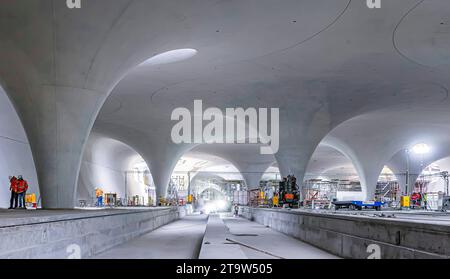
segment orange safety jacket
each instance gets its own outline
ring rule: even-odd
[[[18,192],[17,191],[17,187],[18,181],[16,177],[13,177],[10,181],[10,191]]]
[[[27,191],[28,189],[28,184],[26,180],[18,180],[17,185],[17,193],[22,193]]]
[[[98,198],[103,196],[103,190],[99,189],[96,189],[96,197]]]

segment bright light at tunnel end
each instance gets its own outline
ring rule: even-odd
[[[412,151],[416,154],[426,154],[430,152],[431,150],[430,146],[424,143],[417,143],[419,144],[415,144],[412,148]]]
[[[210,202],[202,207],[204,208],[202,208],[205,214],[217,213],[223,211],[225,211],[227,208],[228,204],[226,200],[217,200]]]

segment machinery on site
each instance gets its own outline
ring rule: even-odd
[[[302,191],[303,201],[303,206],[306,208],[310,208],[317,209],[315,208],[325,209],[330,207],[331,202],[336,196],[339,181],[335,180],[331,181],[320,179],[310,179],[305,181],[303,187]]]
[[[333,201],[336,210],[338,210],[342,208],[347,208],[351,210],[373,209],[379,211],[384,204],[384,202],[378,201],[359,201],[354,200],[350,201]]]
[[[284,178],[280,183],[279,181],[278,196],[278,205],[282,207],[297,208],[298,208],[299,205],[300,195],[298,188],[296,177],[292,175],[288,175],[288,176]]]
[[[444,211],[450,210],[450,196],[443,196],[442,201],[442,206],[441,211],[442,211],[446,212]]]
[[[256,189],[252,189],[248,190],[248,205],[252,207],[259,207],[264,205],[264,192],[263,192],[258,188]]]
[[[376,186],[375,194],[376,200],[378,200],[386,202],[389,206],[393,206],[397,205],[401,194],[400,187],[399,183],[396,181],[379,181]]]
[[[280,207],[279,200],[279,181],[271,180],[267,181],[261,181],[259,187],[255,189],[251,189],[246,192],[248,197],[248,205],[254,207],[263,207],[267,208],[274,207]]]

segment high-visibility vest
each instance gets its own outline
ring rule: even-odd
[[[96,197],[100,197],[103,196],[103,191],[100,189],[96,189]]]
[[[17,192],[18,181],[16,177],[13,177],[10,181],[10,190],[16,192]]]
[[[18,180],[17,183],[17,193],[22,193],[27,191],[28,189],[28,184],[26,180]]]

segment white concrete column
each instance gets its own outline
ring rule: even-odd
[[[255,189],[259,187],[261,178],[263,174],[264,173],[242,173],[242,175],[246,183],[248,189]]]
[[[155,160],[152,160],[150,164],[151,164],[150,169],[155,185],[156,189],[156,193],[157,199],[162,198],[160,197],[165,198],[167,194],[168,187],[173,169],[174,169],[175,165],[168,165],[167,163],[163,162],[155,162]]]
[[[12,98],[28,137],[33,155],[40,186],[42,204],[43,208],[73,208],[75,204],[75,195],[83,148],[90,131],[106,94],[82,89],[47,85],[40,87],[36,85],[28,91],[22,91],[20,87],[18,91],[12,90]]]
[[[32,150],[41,191],[42,205],[46,208],[73,208],[79,169],[84,145],[97,114],[109,92],[124,74],[129,69],[142,60],[137,49],[131,50],[116,46],[118,42],[134,40],[132,28],[125,28],[126,32],[121,33],[116,24],[127,10],[129,3],[122,1],[115,3],[108,1],[90,1],[81,9],[68,9],[65,1],[32,1],[18,0],[1,3],[0,16],[2,23],[0,27],[0,83],[10,98],[15,107],[24,127]],[[134,52],[136,57],[130,60],[130,54]],[[92,16],[101,12],[102,17]]]
[[[408,192],[411,193],[416,181],[422,172],[428,165],[437,160],[440,156],[440,151],[435,154],[431,155],[422,161],[417,157],[419,156],[410,153],[409,164],[409,179]],[[407,159],[405,150],[401,150],[394,155],[387,165],[393,172],[397,174],[402,174],[397,176],[397,180],[399,184],[400,188],[401,194],[406,194],[406,179]],[[444,154],[447,152],[443,151],[442,153]]]
[[[371,200],[375,198],[376,187],[377,185],[380,174],[383,168],[383,164],[379,165],[368,163],[364,164],[364,163],[359,167],[362,171],[360,175],[361,181],[361,185],[365,194],[366,200]]]
[[[321,141],[331,129],[331,122],[328,104],[326,102],[314,101],[309,101],[297,106],[291,106],[290,104],[280,110],[280,147],[278,151],[275,155],[279,168],[281,176],[285,177],[289,175],[294,175],[297,179],[298,185],[303,185],[304,176],[310,160],[316,148]],[[315,85],[310,88],[299,89],[299,90],[314,91],[316,95],[322,97],[326,94],[326,90],[319,85]]]
[[[375,148],[367,148],[363,141],[349,140],[349,141],[330,135],[324,139],[323,143],[327,145],[331,146],[339,151],[351,160],[358,174],[360,180],[361,186],[365,199],[369,200],[375,197],[376,186],[381,172],[384,166],[385,160]]]
[[[256,160],[252,163],[246,163],[237,161],[236,163],[246,183],[248,189],[254,189],[259,187],[261,179],[265,172],[269,167],[269,166],[273,164],[273,160],[267,160],[272,158],[263,158],[265,157],[260,155],[260,161]],[[262,160],[266,159],[266,161]]]

